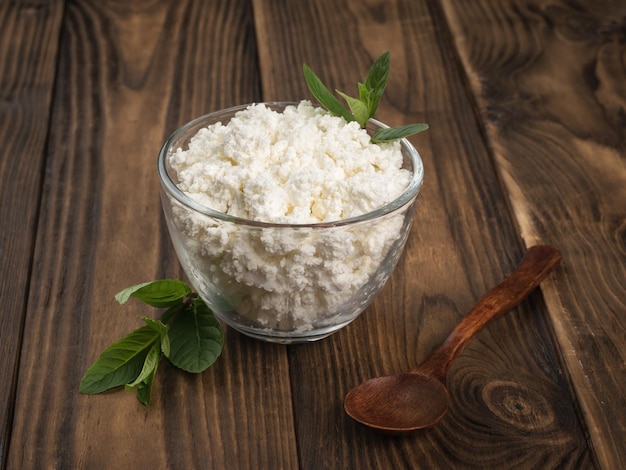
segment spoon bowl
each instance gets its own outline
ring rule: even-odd
[[[555,248],[543,244],[529,248],[513,273],[482,297],[477,303],[463,318],[444,342],[418,367],[406,373],[375,378],[368,380],[351,390],[345,397],[344,406],[346,413],[356,421],[378,431],[390,434],[402,434],[433,426],[439,422],[447,412],[450,400],[446,382],[446,378],[449,367],[475,335],[491,321],[512,309],[524,300],[561,261],[561,253]]]
[[[447,412],[449,401],[448,391],[444,384],[430,376],[417,373],[407,373],[375,378],[366,381],[350,391],[345,398],[344,405],[347,412],[352,418],[381,432],[391,434],[399,434],[409,432],[436,424]]]

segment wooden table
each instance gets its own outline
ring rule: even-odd
[[[352,0],[15,0],[0,4],[0,133],[0,252],[2,263],[0,290],[0,454],[7,469],[226,468],[308,469],[461,468],[626,468],[626,4],[622,1],[541,0],[390,0],[385,2]],[[290,346],[266,344],[227,330],[225,351],[217,363],[202,375],[187,375],[165,364],[160,367],[149,409],[123,391],[94,396],[79,395],[78,380],[104,347],[141,325],[140,317],[155,314],[137,302],[121,307],[112,296],[124,287],[152,279],[183,276],[165,228],[158,195],[156,156],[165,138],[184,122],[209,111],[250,102],[310,98],[300,68],[305,61],[333,87],[352,93],[376,56],[389,49],[393,73],[377,118],[392,125],[428,121],[431,130],[410,139],[424,158],[426,177],[404,259],[373,305],[349,327],[318,343]],[[351,421],[341,409],[344,393],[364,379],[407,369],[421,361],[484,292],[512,270],[526,247],[539,243],[556,245],[563,253],[564,264],[525,303],[481,332],[449,372],[452,407],[439,426],[402,439],[377,435]]]

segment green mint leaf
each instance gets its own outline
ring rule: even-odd
[[[150,282],[139,284],[120,291],[115,297],[120,304],[125,304],[130,297],[134,297],[151,306],[161,308],[170,307],[181,303],[184,298],[192,292],[187,284],[178,280],[159,280]]]
[[[161,357],[161,350],[159,342],[154,342],[145,358],[141,371],[135,380],[125,385],[126,391],[131,391],[150,377],[156,369]]]
[[[169,323],[173,316],[174,316],[182,310],[185,306],[184,302],[183,304],[173,306],[168,308],[163,312],[161,316],[160,321],[165,324],[169,324]]]
[[[87,394],[94,394],[129,383],[134,380],[140,373],[149,350],[159,337],[159,333],[150,327],[146,326],[136,330],[104,350],[100,357],[91,365],[82,378],[79,388],[80,393]]]
[[[128,391],[136,390],[137,399],[145,406],[149,406],[151,399],[152,386],[161,356],[161,348],[159,343],[155,342],[148,353],[144,362],[143,367],[138,377],[131,383],[125,385],[125,389]]]
[[[358,85],[359,96],[359,100],[365,104],[368,108],[369,111],[369,107],[370,108],[371,96],[372,95],[371,90],[367,88],[368,87],[364,84],[359,82],[357,85]],[[372,116],[371,114],[368,118]]]
[[[144,362],[144,366],[140,375],[141,380],[137,379],[134,383],[126,385],[124,389],[130,391],[134,388],[136,392],[137,399],[145,406],[150,406],[152,387],[161,357],[161,354],[158,343],[155,343],[148,354]]]
[[[375,143],[390,142],[396,140],[427,130],[429,128],[428,124],[423,124],[412,124],[398,127],[378,129],[370,139]]]
[[[144,316],[143,320],[147,325],[159,333],[160,337],[160,346],[161,350],[166,356],[169,354],[170,348],[169,336],[168,335],[169,326],[165,324],[161,321],[155,320],[145,317]]]
[[[157,364],[150,375],[142,382],[137,385],[136,390],[137,398],[143,405],[147,406],[150,404],[151,398],[152,385],[156,374],[158,364]]]
[[[366,126],[368,120],[373,117],[377,110],[388,82],[390,71],[390,52],[385,52],[376,60],[370,69],[363,83],[358,82],[359,99],[353,98],[337,90],[349,105],[349,112],[341,103],[328,89],[308,66],[304,63],[303,68],[306,82],[311,92],[316,98],[328,111],[337,116],[342,117],[348,121],[356,120],[362,127]],[[374,143],[391,142],[423,131],[429,128],[427,124],[413,124],[405,126],[378,130],[370,140]]]
[[[367,122],[370,117],[369,112],[367,105],[358,99],[352,97],[338,90],[336,90],[347,102],[352,112],[352,114],[361,127],[365,127]]]
[[[80,383],[79,392],[86,394],[96,394],[124,384],[126,390],[135,390],[138,400],[146,406],[150,404],[153,383],[160,360],[164,354],[173,365],[192,373],[202,372],[216,361],[223,349],[224,335],[219,322],[205,303],[184,282],[173,280],[162,280],[140,284],[121,291],[115,298],[123,305],[131,297],[136,297],[150,305],[166,309],[159,321],[144,317],[145,326],[136,330],[107,348],[85,373]]]
[[[168,334],[171,348],[168,358],[173,365],[188,372],[196,373],[204,371],[215,362],[221,353],[224,341],[224,335],[220,324],[206,304],[201,299],[196,298],[188,309],[184,311],[173,320],[170,326]]]
[[[359,99],[367,108],[368,119],[372,117],[375,114],[370,111],[372,107],[372,102],[374,99],[374,90],[371,90],[364,85],[363,83],[359,83]]]
[[[368,103],[369,111],[369,117],[373,117],[376,112],[380,101],[386,87],[390,71],[390,52],[385,52],[376,60],[370,69],[364,83],[365,87],[372,92],[371,93]]]
[[[348,122],[356,120],[352,115],[328,89],[314,72],[304,63],[303,68],[306,83],[310,91],[320,104],[325,107],[328,111],[337,116],[342,117]]]

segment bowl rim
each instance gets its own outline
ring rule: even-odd
[[[413,145],[405,138],[400,139],[400,144],[407,152],[410,157],[413,167],[411,181],[402,194],[392,201],[372,211],[357,216],[333,221],[309,223],[285,223],[258,221],[230,215],[217,211],[198,202],[178,188],[167,170],[167,156],[176,149],[173,144],[183,133],[205,121],[221,114],[229,114],[233,115],[238,111],[244,110],[253,105],[262,104],[273,109],[276,108],[280,109],[290,105],[296,106],[303,101],[298,102],[284,101],[275,101],[244,104],[222,109],[202,115],[188,122],[177,129],[169,136],[159,151],[157,162],[157,169],[161,186],[166,193],[171,196],[184,206],[204,215],[227,222],[256,227],[271,228],[322,228],[346,226],[376,219],[399,210],[416,199],[423,185],[424,173],[423,162],[420,155]],[[387,128],[390,126],[372,118],[367,122],[382,128]]]

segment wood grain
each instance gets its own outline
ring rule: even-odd
[[[185,121],[216,108],[259,99],[252,19],[245,2],[223,1],[96,1],[68,2],[62,34],[42,207],[39,224],[20,372],[9,468],[249,468],[257,465],[266,468],[279,461],[286,468],[296,468],[295,437],[288,432],[278,441],[258,437],[293,428],[286,350],[228,335],[226,350],[216,366],[201,376],[188,376],[163,365],[157,379],[150,409],[141,406],[133,395],[123,391],[95,396],[78,395],[78,382],[87,367],[107,345],[140,326],[140,317],[153,314],[137,303],[121,308],[112,296],[125,286],[160,277],[181,277],[161,214],[155,159],[165,137]]]
[[[362,79],[373,59],[386,50],[391,50],[392,72],[386,97],[379,109],[380,119],[394,125],[425,120],[432,126],[429,132],[413,139],[425,161],[426,181],[405,258],[375,303],[351,326],[319,344],[295,347],[290,350],[294,402],[307,405],[295,409],[301,468],[404,468],[554,466],[577,468],[592,465],[574,409],[567,405],[567,388],[557,371],[557,359],[541,316],[542,302],[537,295],[515,313],[491,325],[465,352],[451,372],[452,405],[449,415],[435,428],[408,439],[396,440],[366,432],[342,413],[342,398],[351,387],[370,377],[406,370],[418,363],[451,330],[454,323],[488,289],[513,268],[520,256],[515,228],[507,214],[507,204],[481,134],[481,129],[454,57],[448,50],[452,39],[434,21],[429,2],[402,1],[378,2],[319,1],[297,5],[293,2],[255,0],[255,8],[264,99],[271,100],[308,96],[303,81],[297,79],[302,62],[307,62],[328,85],[353,93],[356,81]],[[302,29],[296,18],[311,18],[311,24]],[[319,385],[333,383],[332,389]]]
[[[0,130],[4,144],[0,154],[1,281],[0,350],[0,455],[6,469],[75,468],[339,468],[623,468],[626,451],[625,285],[626,265],[625,77],[624,60],[626,7],[619,1],[525,0],[456,2],[448,0],[16,0],[0,4]],[[309,96],[300,70],[306,62],[331,86],[352,94],[374,59],[385,50],[391,51],[392,75],[377,117],[392,125],[428,121],[430,130],[411,139],[423,156],[426,177],[405,255],[379,297],[353,325],[318,343],[286,347],[258,342],[228,330],[225,351],[215,366],[200,376],[184,374],[165,363],[160,367],[150,408],[141,407],[133,395],[122,391],[93,396],[78,395],[79,378],[104,347],[140,325],[141,316],[157,315],[135,301],[121,308],[112,296],[123,287],[159,277],[182,277],[159,207],[156,155],[167,136],[184,122],[213,110],[253,101],[296,100]],[[486,327],[458,358],[448,376],[452,401],[450,411],[437,427],[407,438],[391,438],[369,432],[346,417],[341,404],[348,390],[367,378],[408,370],[424,359],[474,303],[516,266],[526,245],[549,243],[563,251],[563,263],[521,307]]]
[[[0,318],[0,424],[0,466],[5,462],[7,445],[9,440],[24,314],[27,308],[28,281],[32,264],[32,257],[41,191],[41,182],[52,92],[54,82],[58,34],[62,18],[62,1],[31,1],[27,2],[1,2],[0,7],[0,95],[0,137],[3,143],[0,149],[0,217],[2,225],[0,232],[0,299],[2,303]]]
[[[443,2],[445,12],[450,21],[460,55],[479,103],[495,158],[523,237],[529,245],[540,240],[560,246],[566,261],[564,272],[545,293],[549,316],[573,393],[577,399],[601,468],[626,468],[626,359],[626,316],[626,159],[626,65],[626,5],[619,1],[593,2],[522,1],[504,2]]]

